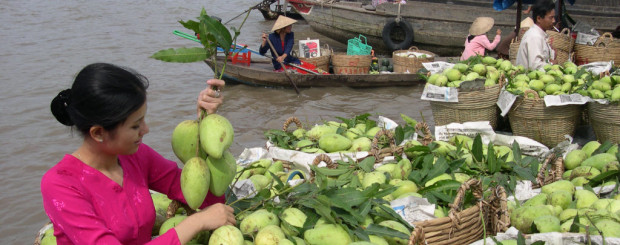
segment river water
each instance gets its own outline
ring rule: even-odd
[[[151,131],[143,140],[169,159],[176,159],[170,147],[170,135],[176,124],[184,120],[195,118],[195,98],[213,72],[203,63],[165,63],[148,57],[160,49],[194,46],[198,44],[173,35],[172,30],[187,31],[176,21],[195,19],[203,8],[226,21],[256,4],[257,0],[216,0],[198,1],[180,0],[88,1],[80,0],[52,1],[30,0],[12,1],[0,0],[0,38],[0,84],[0,160],[0,237],[3,244],[31,244],[38,229],[49,220],[43,210],[39,186],[41,176],[66,154],[74,151],[81,144],[81,136],[56,121],[49,110],[50,101],[60,91],[69,87],[76,73],[85,65],[96,62],[106,62],[131,67],[150,79],[147,120]],[[226,100],[218,112],[231,121],[235,129],[235,139],[230,151],[236,156],[246,148],[263,146],[266,140],[262,134],[269,129],[279,129],[287,118],[296,115],[305,125],[342,117],[348,118],[369,112],[375,120],[380,114],[402,124],[399,114],[403,113],[419,120],[424,119],[432,125],[432,116],[429,103],[420,100],[422,86],[363,89],[339,88],[302,88],[299,96],[291,89],[279,89],[230,84],[222,90]],[[274,21],[265,21],[257,10],[252,10],[237,42],[257,48],[261,31],[270,29]],[[298,39],[317,38],[333,47],[337,51],[345,46],[313,32],[303,20],[293,27]],[[227,25],[238,27],[243,19],[244,14]]]

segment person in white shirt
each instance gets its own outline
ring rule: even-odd
[[[532,8],[532,16],[535,24],[531,26],[527,32],[523,36],[517,54],[516,65],[523,65],[526,69],[535,70],[542,70],[545,64],[555,64],[555,52],[551,49],[546,31],[552,29],[555,23],[555,5],[552,0],[538,0]]]

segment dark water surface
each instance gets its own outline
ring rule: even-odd
[[[214,74],[204,63],[179,64],[161,62],[148,57],[160,49],[197,45],[192,42],[173,35],[172,30],[187,31],[176,21],[195,19],[202,8],[226,21],[257,3],[251,0],[169,1],[160,0],[110,1],[47,1],[35,0],[9,1],[3,0],[0,4],[0,81],[1,85],[0,94],[0,187],[0,236],[3,244],[32,244],[36,232],[48,219],[42,207],[39,185],[41,176],[66,154],[74,151],[81,144],[81,137],[56,121],[49,110],[49,102],[60,91],[69,87],[75,74],[85,65],[95,62],[107,62],[130,67],[147,76],[150,80],[147,121],[151,131],[143,140],[169,159],[176,159],[170,147],[170,135],[176,124],[184,120],[195,118],[195,100],[198,92],[205,87],[205,81]],[[263,146],[266,141],[262,133],[268,129],[279,128],[288,117],[295,116],[308,124],[340,117],[349,117],[368,112],[374,116],[382,115],[402,123],[399,114],[404,113],[421,121],[420,111],[429,123],[433,121],[428,102],[419,101],[422,86],[364,89],[338,88],[314,88],[302,89],[298,97],[293,90],[231,85],[223,89],[226,100],[218,112],[231,121],[235,129],[235,139],[231,149],[236,156],[245,148]],[[258,11],[252,11],[237,41],[257,48],[261,31],[270,29],[274,21],[264,21]],[[301,21],[293,27],[298,39],[320,38],[322,43],[328,43],[336,50],[345,47],[311,31],[306,22]],[[228,24],[238,28],[244,15]]]

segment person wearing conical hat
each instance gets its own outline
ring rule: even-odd
[[[546,31],[552,29],[555,23],[555,4],[550,0],[538,0],[532,9],[532,17],[534,23],[523,36],[517,52],[516,65],[521,65],[527,69],[534,70],[542,70],[545,64],[555,64],[555,53],[549,44],[549,37]]]
[[[465,41],[465,48],[460,60],[465,60],[472,56],[478,55],[485,56],[485,49],[492,50],[499,44],[501,38],[501,30],[498,28],[496,31],[496,35],[494,38],[493,42],[490,42],[486,34],[487,32],[491,30],[494,24],[494,19],[490,17],[479,17],[474,20],[469,30],[469,34]]]
[[[273,26],[270,34],[262,33],[262,42],[259,51],[260,54],[264,55],[269,50],[271,51],[273,67],[277,71],[281,71],[283,70],[280,63],[283,62],[286,64],[290,63],[297,64],[301,64],[301,61],[297,58],[290,55],[294,45],[294,34],[292,31],[292,25],[298,21],[284,16],[279,16]],[[267,40],[269,40],[275,49],[276,53],[272,50]]]

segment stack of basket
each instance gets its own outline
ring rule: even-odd
[[[413,46],[406,50],[399,50],[393,52],[393,56],[394,72],[399,73],[416,73],[419,69],[423,68],[422,63],[430,62],[434,62],[435,54],[429,51],[419,50],[417,47]]]
[[[488,121],[493,129],[497,128],[498,108],[496,104],[497,102],[502,84],[491,86],[478,91],[464,92],[459,91],[458,96],[458,102],[448,102],[430,101],[431,108],[434,120],[436,126],[451,124],[449,123],[461,123],[473,121]],[[501,77],[499,81],[503,81]]]
[[[302,61],[315,65],[317,69],[319,69],[325,72],[329,72],[329,70],[330,60],[333,53],[333,50],[326,44],[324,48],[320,48],[320,52],[321,56],[317,57],[307,58],[300,57],[299,59]]]
[[[546,107],[544,101],[538,97],[538,93],[532,90],[527,90],[523,96],[519,96],[514,103],[508,114],[509,121],[514,135],[527,137],[535,140],[549,147],[554,147],[559,143],[565,140],[565,135],[573,136],[575,130],[583,109],[583,105],[567,105]],[[528,97],[531,94],[533,98]]]
[[[608,55],[609,55],[609,59],[614,61],[614,63],[616,66],[620,65],[620,39],[617,39],[613,38],[612,34],[608,32],[602,35],[598,38],[597,43],[604,43],[604,44],[607,49]]]
[[[562,64],[567,61],[572,60],[571,56],[573,53],[574,40],[571,36],[570,30],[567,28],[565,28],[560,32],[553,31],[549,30],[545,32],[549,35],[549,43],[551,47],[555,52],[555,56],[556,64]]]
[[[604,142],[608,140],[614,143],[620,144],[620,103],[617,102],[608,104],[601,104],[597,102],[589,102],[587,107],[589,119],[590,123],[597,138],[599,142]]]

